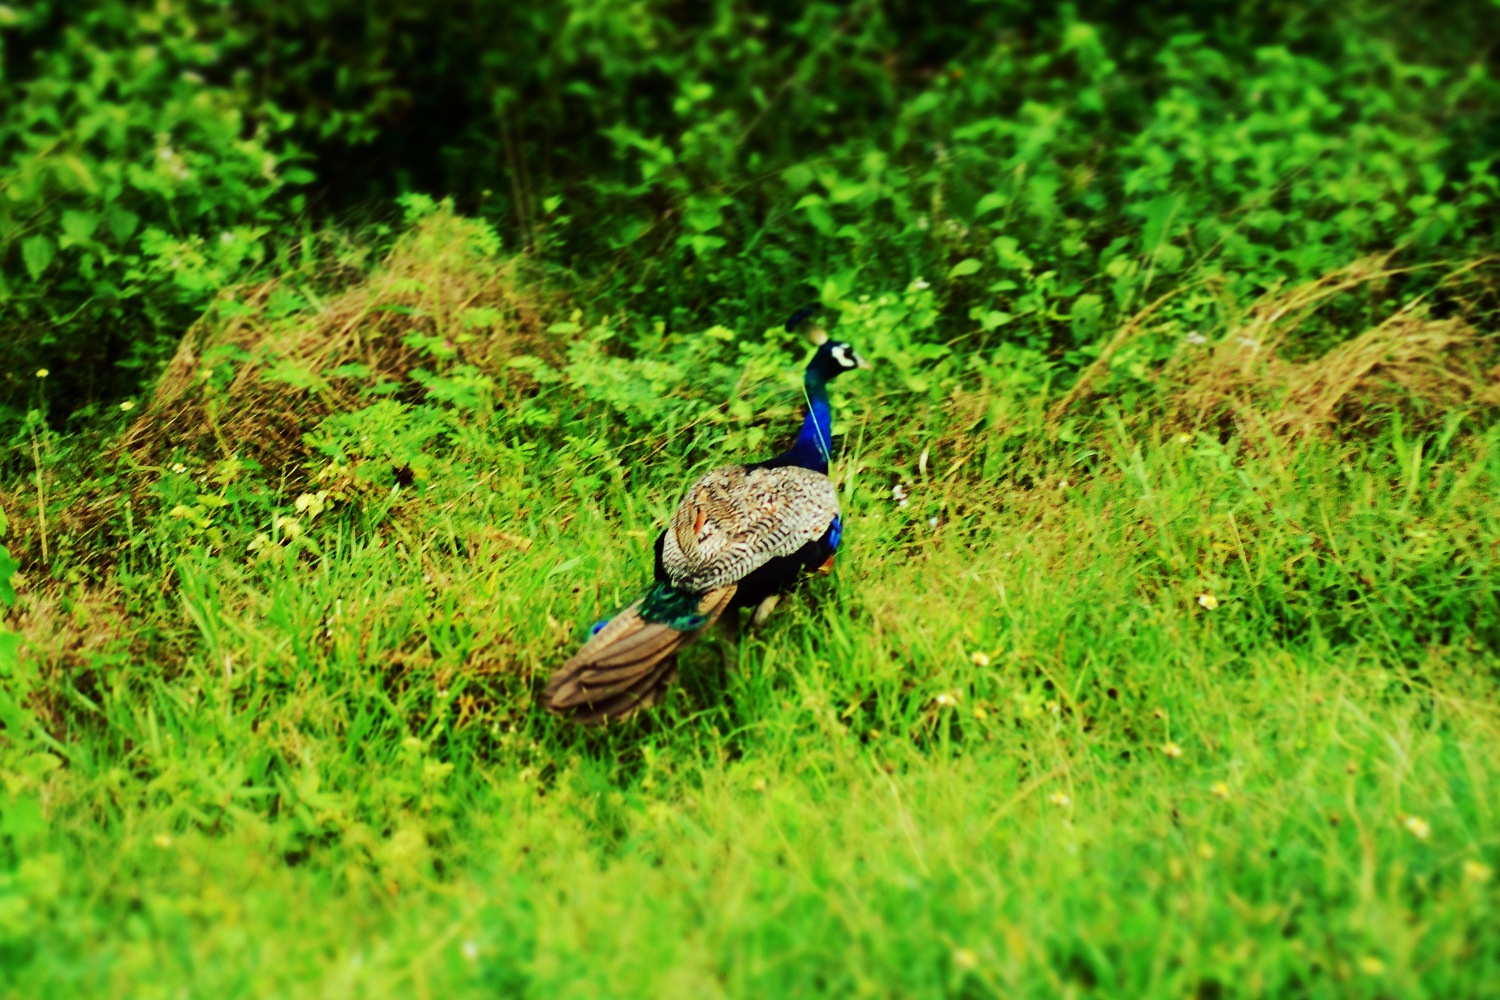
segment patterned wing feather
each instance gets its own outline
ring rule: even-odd
[[[841,512],[833,483],[823,474],[797,466],[746,469],[742,466],[728,466],[708,472],[691,486],[675,511],[662,547],[662,565],[674,586],[700,593],[738,581],[770,560],[790,555],[810,541],[821,537]]]

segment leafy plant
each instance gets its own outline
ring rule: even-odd
[[[0,365],[7,373],[10,420],[25,388],[16,375],[43,366],[50,368],[63,411],[86,400],[124,396],[173,349],[184,328],[222,288],[241,279],[267,257],[267,233],[296,202],[281,197],[284,187],[312,177],[293,165],[296,150],[281,139],[275,108],[250,104],[243,76],[222,73],[221,49],[203,39],[191,9],[122,4],[44,3],[7,11],[0,35],[8,56],[0,86],[0,160],[5,178],[0,207],[0,303],[10,327]]]

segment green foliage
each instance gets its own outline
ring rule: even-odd
[[[51,368],[66,404],[124,394],[148,371],[171,351],[184,328],[223,287],[241,279],[267,256],[267,234],[286,206],[276,200],[285,183],[311,177],[285,165],[294,151],[278,138],[274,110],[251,105],[242,73],[224,78],[221,49],[203,38],[190,9],[165,6],[59,3],[34,4],[9,13],[0,31],[5,57],[0,91],[0,162],[5,178],[0,207],[0,305],[9,327],[2,361],[14,400],[18,379],[40,365]]]
[[[1481,53],[1493,9],[1477,0],[1432,10],[1370,3],[1190,5],[962,3],[919,9],[867,2],[761,6],[586,0],[568,5],[271,3],[242,5],[41,5],[9,17],[0,146],[13,168],[0,265],[12,310],[77,384],[59,387],[64,406],[126,390],[133,376],[105,379],[111,365],[159,360],[199,307],[270,254],[295,254],[304,234],[286,224],[286,183],[314,182],[320,205],[386,214],[377,199],[423,190],[495,221],[499,243],[569,270],[619,309],[678,331],[757,328],[811,291],[902,288],[919,276],[935,283],[934,343],[962,334],[1041,352],[1065,374],[1092,361],[1100,335],[1184,280],[1214,280],[1234,299],[1398,247],[1417,263],[1470,254],[1493,239],[1497,209],[1494,118],[1500,85]],[[1212,302],[1176,297],[1161,316],[1190,332]],[[1147,369],[1171,352],[1167,340],[1133,347]]]
[[[1019,4],[954,4],[919,13],[872,2],[749,9],[726,2],[698,5],[690,15],[669,4],[609,2],[550,7],[397,4],[363,19],[363,44],[353,49],[335,26],[346,5],[271,9],[250,51],[263,98],[296,110],[298,134],[319,147],[326,174],[360,179],[340,190],[389,192],[392,183],[365,168],[404,148],[443,151],[404,166],[399,182],[442,190],[502,221],[515,242],[601,277],[634,309],[691,329],[704,315],[734,327],[783,307],[792,287],[855,264],[873,284],[899,285],[921,273],[969,279],[941,294],[949,319],[1073,349],[1088,343],[1064,322],[1075,300],[1117,319],[1189,270],[1206,269],[1246,288],[1308,278],[1368,251],[1408,242],[1419,255],[1482,244],[1496,218],[1495,138],[1455,122],[1492,119],[1500,88],[1470,33],[1493,17],[1477,2],[1426,17],[1383,6],[1317,4],[1299,15],[1265,4],[1176,8],[1098,3],[1036,11]],[[437,113],[414,118],[409,110],[429,93]]]
[[[1500,979],[1496,919],[1500,525],[1493,266],[1472,259],[1493,242],[1497,207],[1493,5],[1307,4],[736,3],[585,0],[556,4],[250,3],[1,5],[0,246],[13,429],[0,495],[0,992],[22,996],[1467,996]],[[586,734],[538,711],[533,694],[590,623],[643,592],[653,539],[696,472],[780,449],[799,422],[806,342],[779,321],[813,299],[830,328],[877,364],[835,384],[836,480],[847,524],[838,564],[735,645],[729,672],[708,640],[686,652],[667,703],[625,726]],[[316,225],[359,208],[381,220],[356,236]],[[176,345],[158,392],[137,390]]]

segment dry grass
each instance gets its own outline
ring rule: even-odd
[[[1404,304],[1370,328],[1313,358],[1292,361],[1290,348],[1317,311],[1351,293],[1379,293],[1390,280],[1408,270],[1392,266],[1389,257],[1366,258],[1304,284],[1267,293],[1217,337],[1200,346],[1186,345],[1156,374],[1161,402],[1149,417],[1172,426],[1228,429],[1250,442],[1264,435],[1291,438],[1347,433],[1380,422],[1395,409],[1424,420],[1455,409],[1492,410],[1500,406],[1500,342],[1473,324],[1465,311],[1438,319],[1426,296]],[[1160,299],[1126,324],[1070,391],[1047,415],[1054,425],[1075,405],[1094,394],[1107,377],[1111,359],[1127,342],[1150,333],[1146,321],[1161,304]],[[1476,280],[1485,260],[1455,270],[1442,285],[1453,290]]]
[[[365,390],[379,383],[397,384],[396,397],[406,399],[421,388],[407,378],[414,367],[436,367],[432,348],[492,375],[504,373],[506,360],[519,353],[554,358],[544,316],[560,307],[519,259],[502,256],[489,229],[441,208],[414,226],[371,273],[339,266],[321,277],[346,289],[324,300],[291,277],[230,289],[188,332],[135,421],[105,455],[104,466],[120,473],[80,484],[41,471],[41,497],[34,484],[16,484],[0,490],[12,526],[8,546],[27,571],[61,563],[80,573],[105,576],[123,549],[124,508],[133,502],[137,518],[145,514],[150,484],[174,461],[192,458],[199,467],[237,456],[260,464],[265,482],[294,488],[309,450],[304,438],[325,416],[366,406]]]
[[[283,282],[275,280],[231,291],[188,333],[159,382],[150,401],[123,440],[121,448],[142,465],[162,466],[178,453],[245,455],[269,470],[286,470],[307,454],[302,436],[327,414],[358,408],[365,389],[382,382],[404,382],[411,370],[423,365],[432,346],[490,373],[518,353],[550,355],[543,318],[550,304],[536,281],[526,281],[519,260],[500,256],[484,225],[442,210],[426,218],[403,237],[369,278],[327,301],[285,312]],[[212,367],[227,357],[240,360],[226,386],[213,381]],[[343,366],[363,366],[356,374],[334,375]]]

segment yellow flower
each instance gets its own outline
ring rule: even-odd
[[[1071,804],[1070,796],[1064,792],[1057,791],[1048,796],[1048,801],[1057,806],[1061,807],[1065,807]]]
[[[1401,821],[1403,826],[1418,839],[1425,840],[1430,836],[1431,830],[1430,824],[1423,818],[1416,816],[1405,816]]]
[[[956,693],[943,692],[937,695],[934,700],[936,705],[940,707],[952,707],[957,704],[960,696]]]
[[[1211,792],[1218,798],[1226,800],[1230,798],[1230,790],[1227,784],[1223,780],[1212,783]]]
[[[1201,607],[1211,610],[1216,609],[1219,605],[1219,601],[1213,594],[1206,593],[1200,593],[1197,597],[1197,602]]]
[[[975,952],[967,948],[958,948],[953,951],[952,958],[953,964],[956,969],[967,971],[975,969],[979,966],[979,959]]]
[[[973,665],[983,668],[989,666],[991,661],[989,656],[982,651],[976,651],[971,654],[970,658]]]
[[[1183,748],[1174,742],[1169,741],[1161,747],[1161,751],[1171,758],[1175,758],[1180,757],[1183,753]]]
[[[302,493],[295,502],[295,508],[298,513],[306,514],[310,518],[314,518],[324,510],[327,494],[326,490],[315,493]]]
[[[1357,960],[1357,964],[1361,971],[1369,975],[1374,976],[1382,974],[1385,969],[1384,963],[1378,958],[1374,956],[1364,956]]]
[[[119,409],[123,412],[128,412],[134,408],[134,402],[130,400],[124,400],[119,405]]]
[[[37,378],[44,379],[49,376],[50,373],[48,369],[44,368],[40,368],[35,373]]]
[[[1473,859],[1466,859],[1463,865],[1465,879],[1478,885],[1488,882],[1493,875],[1493,868]]]

